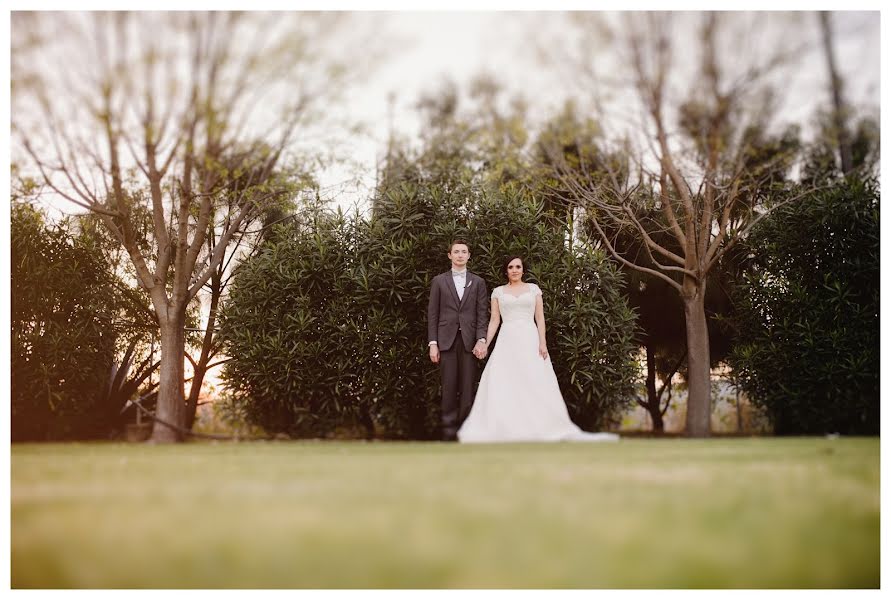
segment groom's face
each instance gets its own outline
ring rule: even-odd
[[[470,256],[469,248],[463,244],[454,244],[451,249],[448,255],[452,263],[452,267],[460,270],[465,268]]]

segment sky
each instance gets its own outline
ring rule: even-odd
[[[541,45],[554,47],[554,42],[563,41],[572,33],[565,12],[393,12],[382,18],[382,36],[392,40],[388,58],[354,89],[347,107],[348,114],[367,123],[370,135],[354,137],[351,156],[365,165],[359,188],[337,185],[350,179],[350,174],[341,169],[333,169],[323,175],[323,186],[345,204],[366,194],[373,181],[375,161],[382,155],[391,124],[395,131],[410,138],[415,137],[419,129],[418,115],[413,106],[420,94],[434,90],[447,77],[453,79],[461,90],[479,72],[493,73],[509,92],[521,92],[530,103],[532,120],[552,114],[566,98],[573,97],[584,103],[589,95],[587,90],[569,80],[559,68],[538,58],[535,48]],[[841,13],[834,13],[837,61],[846,85],[847,100],[859,110],[878,115],[879,95],[880,33],[878,12]],[[789,92],[782,110],[783,121],[801,123],[807,129],[818,106],[827,106],[830,100],[824,55],[820,46],[816,15],[801,12],[791,24],[776,18],[780,36],[808,38],[816,42],[795,70],[784,75],[783,90]],[[393,111],[388,111],[388,96],[395,93]]]
[[[366,193],[373,179],[375,161],[383,154],[391,127],[399,134],[413,139],[419,132],[420,123],[414,106],[421,94],[434,91],[447,79],[454,80],[461,90],[476,75],[484,72],[495,74],[507,90],[521,91],[538,106],[557,106],[565,95],[544,66],[538,64],[533,47],[529,43],[530,31],[544,19],[551,28],[559,27],[564,15],[551,15],[543,19],[541,15],[489,12],[394,12],[383,17],[383,35],[391,40],[386,58],[372,74],[351,93],[352,99],[347,108],[349,114],[367,125],[369,135],[355,138],[353,156],[367,166],[358,193]],[[326,174],[323,185],[333,186],[351,176],[337,168]],[[352,199],[349,188],[342,191]]]
[[[352,14],[358,32],[372,31],[371,42],[385,51],[385,59],[378,61],[330,112],[345,116],[343,120],[363,125],[363,133],[341,133],[338,154],[350,157],[351,165],[335,165],[318,174],[324,196],[345,207],[367,199],[373,187],[377,161],[382,157],[391,129],[401,136],[416,140],[420,125],[415,105],[420,95],[436,90],[446,78],[454,80],[460,90],[466,90],[468,81],[481,72],[493,73],[506,90],[506,96],[520,92],[530,105],[529,118],[534,123],[554,114],[565,99],[574,98],[583,106],[591,97],[590,91],[556,62],[544,63],[536,50],[543,46],[554,52],[574,49],[577,42],[566,11],[394,11],[358,11]],[[877,113],[879,102],[879,69],[880,45],[878,12],[834,13],[838,62],[846,86],[847,100],[859,109]],[[802,12],[793,22],[784,14],[771,19],[780,37],[813,39],[815,43],[797,71],[786,74],[782,87],[788,92],[783,119],[808,125],[817,107],[829,105],[826,70],[814,12]],[[256,3],[258,8],[312,7],[313,3]],[[596,64],[615,54],[602,46],[590,56]],[[624,64],[600,65],[601,72],[608,77],[623,69]],[[681,64],[695,62],[691,51],[684,52],[684,40],[679,40]],[[735,40],[729,40],[728,53],[756,50],[734,47]],[[619,103],[626,108],[636,108],[636,100],[630,97]],[[69,203],[59,203],[63,212],[80,210]],[[103,3],[84,3],[77,7],[101,8]],[[392,4],[375,2],[369,6],[390,8]],[[214,3],[213,7],[226,8],[226,3]],[[570,6],[574,3],[557,2],[556,6]],[[53,3],[37,2],[39,8]],[[617,13],[609,13],[608,18],[617,19]],[[584,7],[599,5],[588,1]],[[536,8],[550,7],[538,2]],[[807,7],[818,8],[819,2]]]

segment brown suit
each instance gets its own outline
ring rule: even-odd
[[[442,416],[443,438],[453,440],[459,426],[471,411],[478,372],[478,362],[472,351],[478,339],[485,337],[488,323],[488,297],[485,280],[467,270],[463,297],[459,300],[451,270],[436,276],[432,281],[430,297],[428,304],[428,341],[437,341],[440,353],[440,367],[442,379]]]

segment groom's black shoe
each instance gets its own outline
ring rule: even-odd
[[[442,434],[442,441],[446,442],[450,442],[457,441],[457,436],[456,432],[448,430],[444,430]]]

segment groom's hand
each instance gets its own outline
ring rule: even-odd
[[[437,345],[432,343],[429,347],[429,353],[430,359],[434,364],[438,364],[440,357],[440,353]]]

